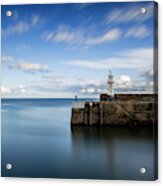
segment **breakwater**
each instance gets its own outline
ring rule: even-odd
[[[152,126],[156,121],[157,123],[157,95],[155,94],[115,94],[114,98],[110,100],[110,97],[106,95],[101,95],[100,97],[100,101],[87,101],[82,103],[78,102],[76,102],[72,108],[71,121],[71,125],[74,126],[102,126],[106,125],[110,126],[115,125],[150,125]]]

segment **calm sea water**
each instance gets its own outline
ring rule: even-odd
[[[154,155],[153,134],[152,129],[144,128],[120,128],[114,127],[96,128],[92,127],[90,128],[83,127],[71,129],[70,123],[71,113],[71,107],[74,100],[68,99],[6,99],[2,101],[2,176],[9,177],[37,177],[60,178],[78,178],[101,179],[127,179],[154,180]],[[14,167],[10,170],[6,170],[5,165],[10,162]],[[140,174],[139,169],[144,166],[147,170],[145,174]]]

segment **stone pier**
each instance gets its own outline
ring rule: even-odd
[[[152,94],[136,94],[128,95],[126,94],[124,95],[116,94],[113,100],[106,100],[108,99],[97,101],[90,101],[83,102],[81,108],[79,103],[78,102],[78,106],[72,108],[71,123],[72,126],[99,126],[120,125],[153,125],[155,121],[157,114],[156,106],[157,102],[157,96]]]

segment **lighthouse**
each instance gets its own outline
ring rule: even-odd
[[[108,79],[108,83],[107,81],[108,85],[108,95],[112,97],[113,97],[113,82],[114,84],[113,80],[113,76],[111,70],[109,72]]]

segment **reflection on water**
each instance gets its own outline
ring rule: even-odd
[[[85,127],[76,127],[72,129],[72,136],[74,157],[78,166],[83,160],[82,169],[86,169],[85,170],[84,176],[88,178],[111,179],[152,179],[154,170],[153,169],[153,143],[152,139],[153,134],[151,128],[128,128],[120,127],[122,128],[112,127],[98,128],[94,127],[89,128]],[[140,167],[144,167],[147,169],[147,173],[145,175],[141,175],[139,172]]]
[[[57,100],[53,99],[41,100],[32,100],[11,100],[2,100],[2,176],[25,177],[41,177],[64,178],[82,178],[105,179],[130,179],[153,180],[154,171],[153,136],[152,129],[144,128],[97,128],[91,127],[92,128],[83,127],[71,129],[70,125],[71,107],[73,100],[64,99]],[[5,163],[12,163],[14,169],[10,170],[5,170]],[[140,167],[145,167],[147,170],[146,174],[140,174],[139,171]]]

